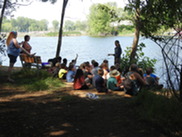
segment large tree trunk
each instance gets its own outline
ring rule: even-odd
[[[0,35],[1,33],[2,23],[3,19],[6,6],[7,0],[4,0],[4,3],[1,11],[0,22]]]
[[[136,26],[135,31],[135,33],[132,46],[132,50],[130,56],[130,64],[135,63],[136,63],[135,56],[136,58],[136,54],[138,43],[140,34],[140,30],[138,26]]]
[[[58,42],[56,54],[56,57],[59,57],[61,49],[62,42],[62,38],[63,26],[64,19],[65,11],[68,1],[69,0],[63,0],[62,13],[61,17],[60,26],[58,38]]]
[[[135,33],[132,46],[132,50],[130,56],[130,64],[135,63],[136,63],[135,56],[136,58],[136,53],[139,40],[140,34],[140,0],[137,0],[136,3],[135,7],[136,5],[135,15]]]

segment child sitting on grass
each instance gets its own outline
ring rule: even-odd
[[[66,71],[66,66],[63,62],[61,65],[61,69],[59,71],[58,75],[59,79],[66,79],[67,69]]]
[[[103,76],[104,72],[103,69],[99,69],[98,71],[98,75],[96,75],[94,76],[95,86],[98,92],[103,92],[107,93],[108,91],[108,90],[105,85],[106,85],[105,82],[105,81],[102,76]]]
[[[115,68],[114,70],[110,71],[109,75],[110,74],[109,80],[108,78],[107,83],[107,87],[109,90],[116,91],[121,91],[125,89],[123,89],[124,87],[120,85],[119,85],[116,79],[116,77],[120,75],[119,70],[118,72]]]
[[[73,88],[77,90],[87,89],[90,88],[86,85],[85,80],[84,74],[82,70],[83,69],[77,69],[74,79],[74,81]]]

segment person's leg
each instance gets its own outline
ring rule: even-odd
[[[15,63],[10,63],[8,69],[8,81],[13,82],[15,81],[11,78],[11,76],[12,71],[14,64]]]
[[[86,85],[84,85],[80,88],[81,90],[88,89],[90,88]]]
[[[12,79],[11,80],[11,75],[14,65],[16,61],[17,56],[16,58],[16,56],[8,55],[8,56],[10,60],[10,61],[8,69],[8,73],[7,71],[8,75],[8,81],[13,82],[15,81]]]
[[[102,93],[108,93],[108,89],[104,87],[97,90],[99,91],[97,92]]]

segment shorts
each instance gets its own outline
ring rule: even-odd
[[[10,63],[15,63],[17,59],[17,56],[15,56],[8,54],[9,60],[10,58]]]

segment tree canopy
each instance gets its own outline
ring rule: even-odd
[[[107,4],[96,4],[92,5],[90,9],[90,13],[88,17],[88,22],[89,30],[88,30],[91,35],[106,35],[111,34],[112,29],[111,24],[111,22],[115,21],[118,16],[117,15],[116,9],[117,9],[116,3],[109,3]]]

